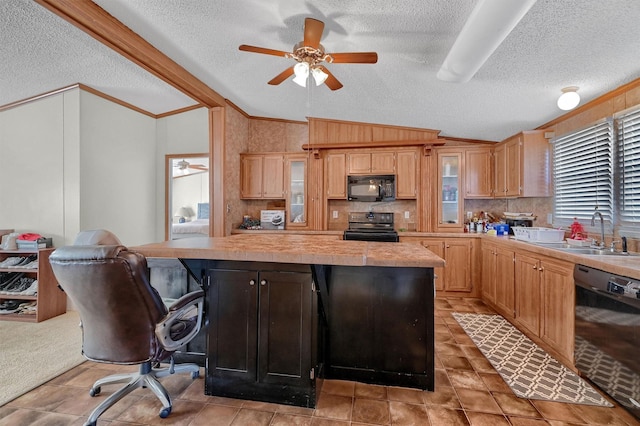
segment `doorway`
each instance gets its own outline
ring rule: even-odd
[[[165,193],[165,220],[166,240],[200,237],[206,237],[210,236],[209,193],[209,155],[205,153],[198,154],[172,154],[166,155],[165,174],[166,178]]]

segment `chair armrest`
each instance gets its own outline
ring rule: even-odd
[[[169,312],[172,312],[180,309],[187,305],[192,304],[196,299],[204,297],[204,290],[198,290],[186,294],[181,297],[172,303],[168,308]]]
[[[172,304],[169,308],[168,314],[156,325],[155,332],[160,344],[165,351],[172,352],[189,342],[199,331],[202,325],[202,319],[204,303],[204,292],[200,290],[186,294]],[[183,333],[181,329],[177,339],[172,336],[172,332],[175,325],[179,329],[184,326],[187,332]]]

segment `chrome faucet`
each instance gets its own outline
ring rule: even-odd
[[[591,226],[595,226],[595,220],[596,216],[598,216],[600,220],[601,230],[601,238],[600,242],[597,246],[598,248],[603,249],[605,248],[605,237],[604,226],[604,222],[602,214],[598,211],[596,210],[593,214],[591,220]]]

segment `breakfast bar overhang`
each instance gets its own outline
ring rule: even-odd
[[[433,268],[444,266],[443,260],[419,244],[345,241],[336,236],[273,234],[243,234],[220,238],[192,238],[140,246],[133,248],[149,258],[178,258],[202,286],[206,293],[207,337],[205,394],[310,407],[315,407],[323,379],[343,379],[383,385],[411,387],[427,390],[434,390],[434,297]]]

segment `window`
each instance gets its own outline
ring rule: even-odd
[[[640,109],[634,109],[636,110],[623,112],[618,115],[616,120],[618,144],[617,169],[619,172],[619,179],[617,191],[617,205],[619,218],[621,227],[635,226],[637,232],[637,227],[640,220]]]
[[[614,212],[613,189],[613,125],[611,120],[606,120],[568,135],[557,138],[552,141],[554,157],[553,165],[555,188],[554,225],[568,226],[576,218],[582,222],[590,221],[596,208],[602,215],[606,224],[613,224]]]

